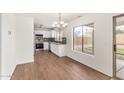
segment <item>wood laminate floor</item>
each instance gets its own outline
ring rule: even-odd
[[[35,61],[34,63],[30,63],[18,65],[17,66],[11,78],[11,80],[106,80],[111,78],[101,73],[86,66],[67,57],[64,57],[60,58],[53,54],[53,53],[46,51],[40,51],[36,53],[35,57]]]

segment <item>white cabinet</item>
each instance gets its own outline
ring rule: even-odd
[[[51,37],[50,32],[51,31],[45,31],[35,30],[35,34],[42,34],[43,36],[43,38],[47,38]]]
[[[44,50],[49,50],[49,43],[48,42],[44,42]]]
[[[51,52],[52,52],[58,56],[61,57],[66,56],[65,53],[65,44],[52,43],[50,44],[51,48]]]
[[[50,38],[50,31],[43,31],[43,37],[46,38]]]
[[[56,37],[56,31],[52,30],[51,33],[51,37],[54,38]]]

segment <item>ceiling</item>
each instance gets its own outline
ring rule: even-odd
[[[34,19],[34,24],[37,25],[38,24],[39,26],[39,24],[44,26],[45,27],[52,27],[53,22],[58,21],[58,13],[19,13],[21,14],[16,14],[20,16],[33,17]],[[69,22],[75,19],[84,15],[84,13],[62,13],[61,16],[62,16],[62,20],[66,22]]]

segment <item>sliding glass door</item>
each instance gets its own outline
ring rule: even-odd
[[[114,54],[115,58],[114,56],[115,60],[114,58],[115,64],[115,71],[114,69],[116,77],[121,78],[119,79],[124,79],[124,15],[120,15],[115,17],[114,18],[114,42],[115,40],[114,45]]]

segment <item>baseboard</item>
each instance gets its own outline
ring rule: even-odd
[[[79,62],[79,63],[84,65],[98,72],[111,78],[112,76],[109,75],[99,70],[92,67],[81,62],[77,60],[72,58],[73,57],[67,56],[65,56],[77,62]]]
[[[0,75],[0,80],[10,80],[11,76],[9,75]]]

